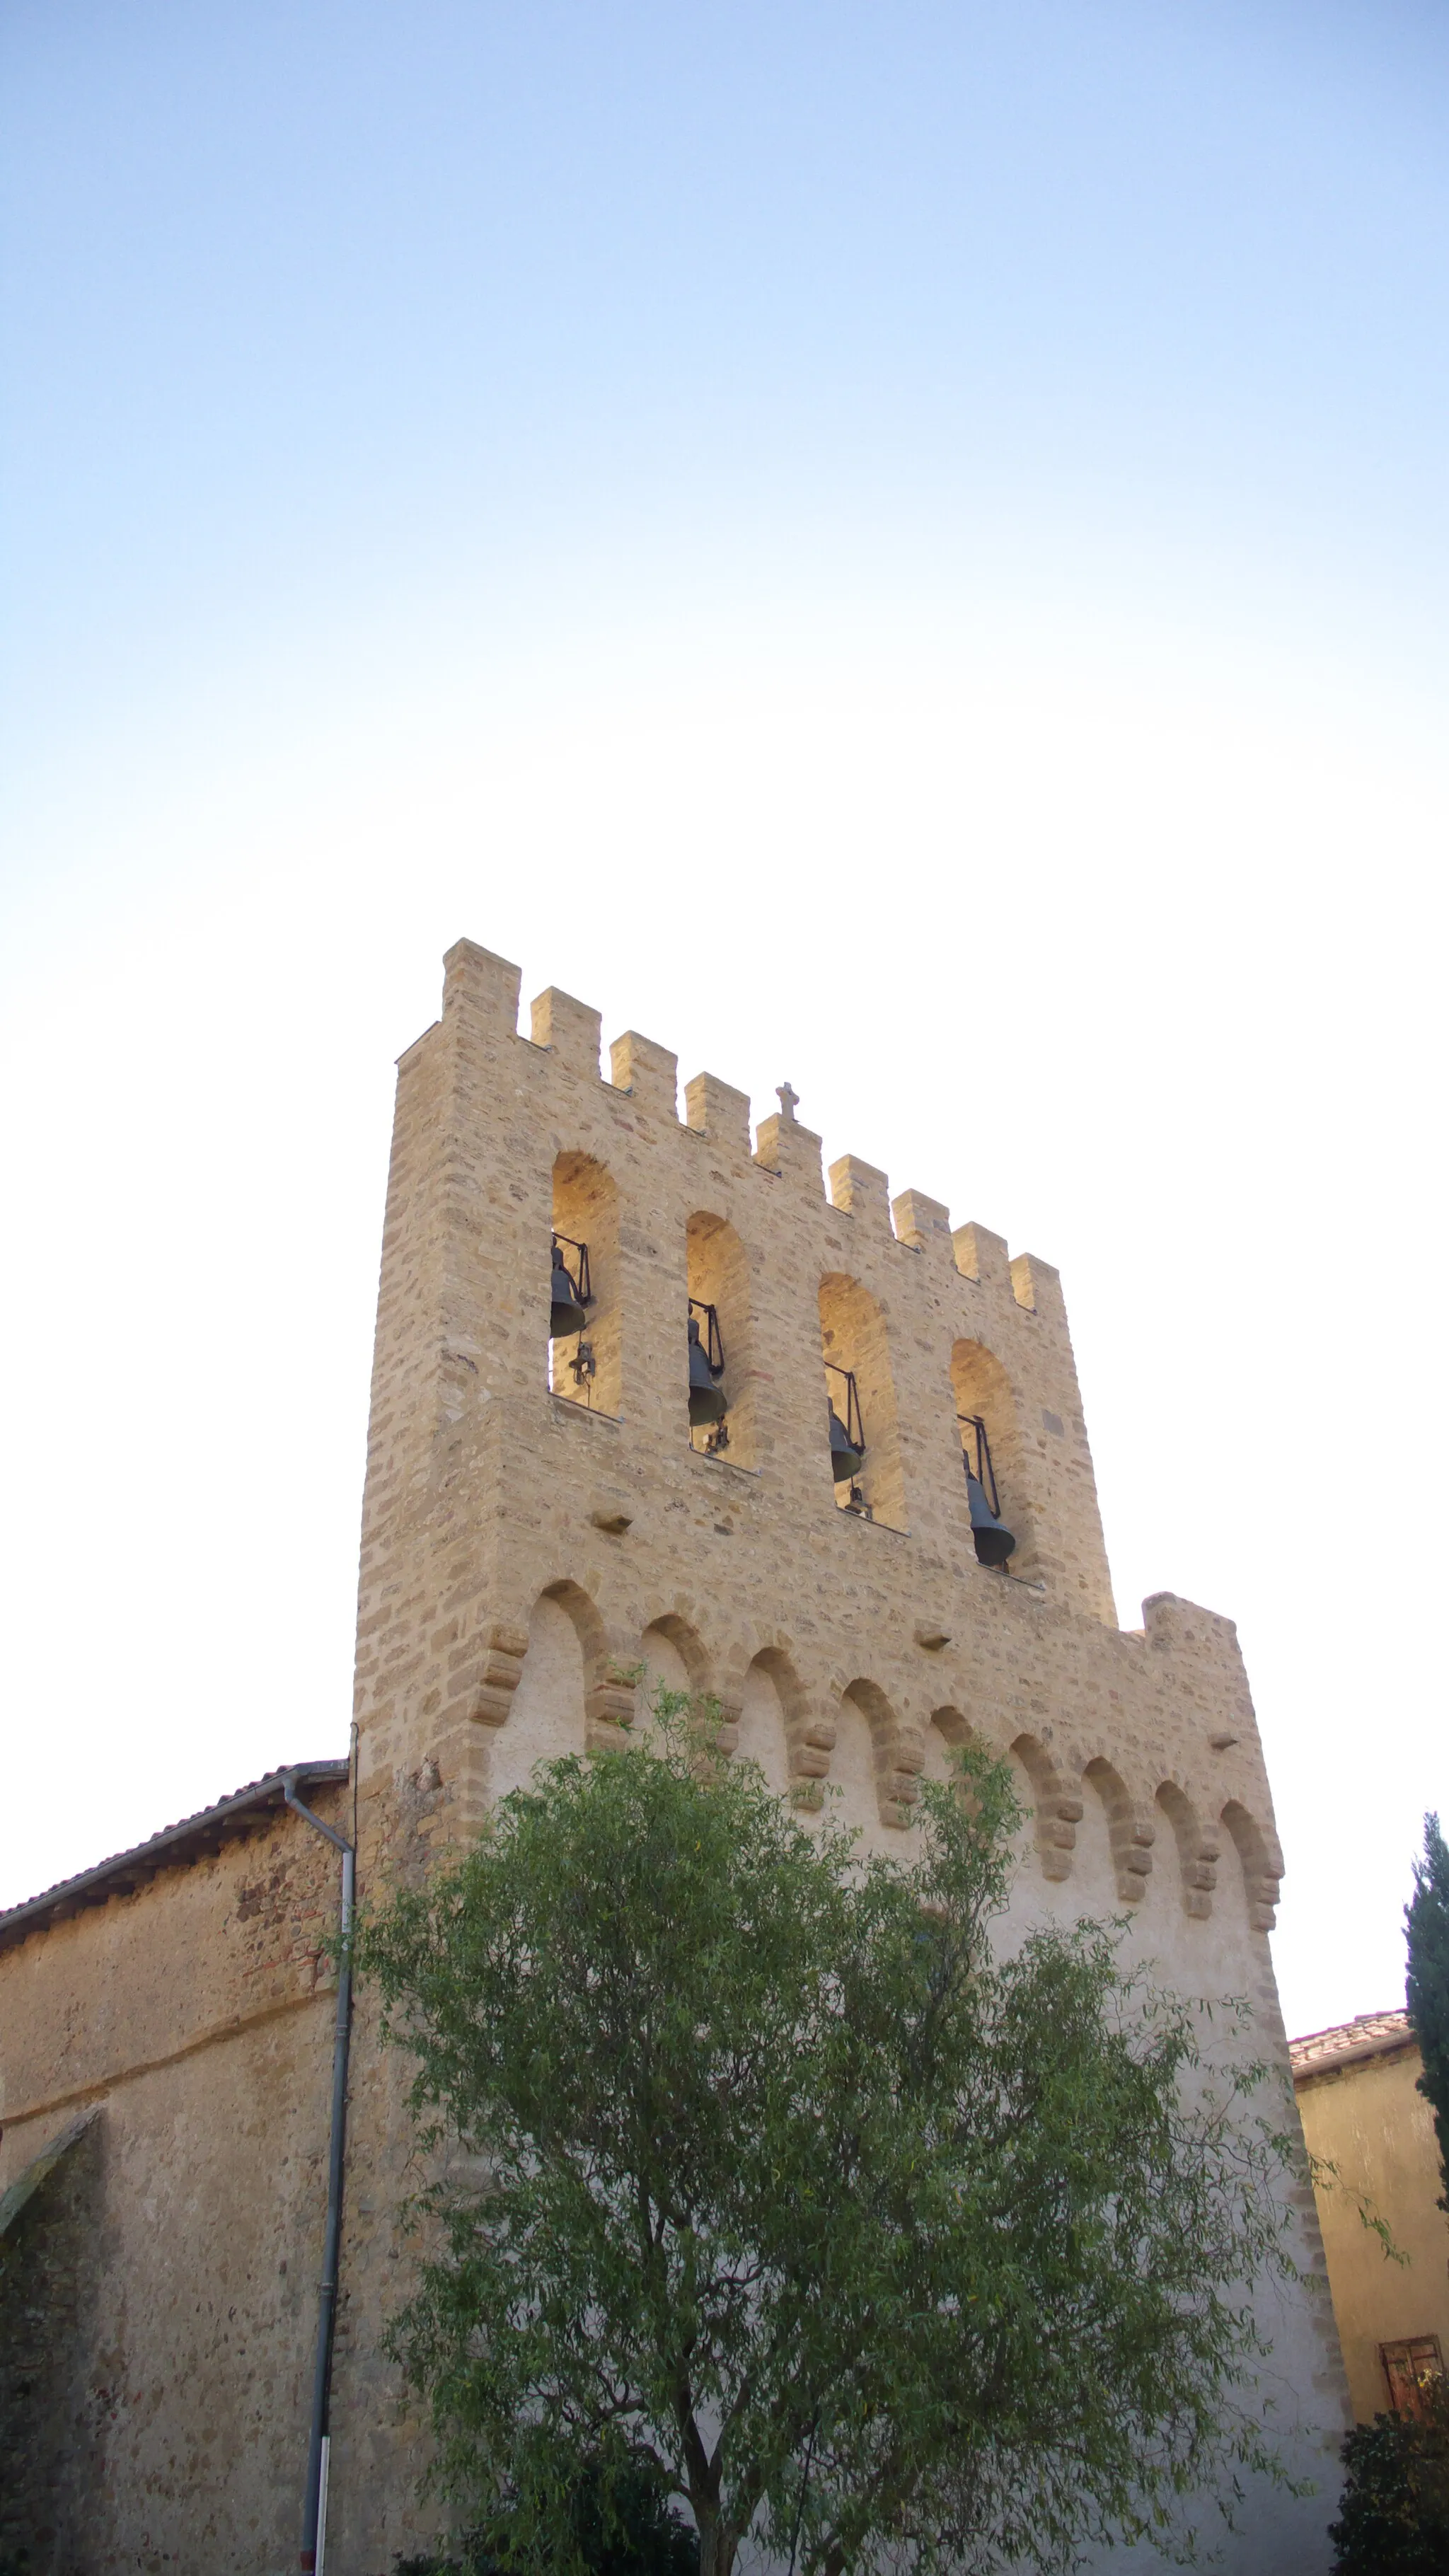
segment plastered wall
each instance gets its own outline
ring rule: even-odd
[[[1337,2324],[1355,2417],[1362,2422],[1391,2406],[1379,2349],[1383,2344],[1436,2334],[1449,2362],[1449,2219],[1437,2205],[1443,2187],[1430,2103],[1416,2088],[1422,2062],[1416,2046],[1410,2046],[1299,2077],[1298,2103],[1307,2145],[1321,2167],[1316,2193]],[[1404,2262],[1387,2260],[1379,2237],[1361,2223],[1360,2194],[1386,2222]]]

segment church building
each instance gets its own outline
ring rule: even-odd
[[[209,2576],[279,2576],[312,2558],[332,2576],[382,2576],[441,2527],[417,2494],[428,2438],[382,2345],[416,2251],[405,2203],[421,2178],[404,2103],[407,2062],[380,2046],[372,1996],[338,1997],[333,1950],[345,1875],[360,1902],[465,1848],[491,1803],[549,1757],[618,1743],[651,1676],[719,1701],[725,1750],[753,1758],[806,1823],[829,1808],[877,1851],[910,1855],[920,1788],[970,1735],[1011,1760],[1025,1814],[1010,1923],[1126,1914],[1128,1948],[1184,1996],[1246,1996],[1292,2120],[1288,2056],[1267,1943],[1282,1865],[1253,1707],[1232,1621],[1168,1593],[1147,1600],[1140,1628],[1118,1626],[1058,1272],[850,1155],[829,1167],[788,1083],[753,1135],[747,1097],[708,1073],[677,1089],[675,1055],[633,1032],[614,1040],[601,1075],[599,1012],[549,990],[519,1032],[519,971],[467,940],[448,953],[441,1016],[401,1058],[383,1243],[362,1527],[353,1747],[278,1744],[267,1776],[0,1917],[0,2451],[16,2469],[0,2502],[0,2566],[42,2576],[204,2568]],[[1254,2494],[1228,2561],[1234,2576],[1326,2576],[1346,2394],[1330,2302],[1310,2277],[1262,2294],[1272,2353],[1262,2400],[1288,2467],[1312,2492]],[[1306,2168],[1290,2212],[1304,2276],[1323,2267]],[[319,2339],[319,2290],[336,2240],[335,2332]],[[1126,2576],[1166,2563],[1136,2550],[1111,2559]]]

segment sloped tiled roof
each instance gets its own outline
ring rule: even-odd
[[[288,1766],[258,1779],[194,1815],[162,1829],[147,1840],[0,1913],[0,1950],[89,1906],[105,1903],[113,1894],[134,1892],[163,1867],[184,1865],[217,1851],[224,1843],[256,1829],[269,1812],[284,1806],[284,1780],[292,1776],[300,1789],[346,1781],[350,1765],[344,1758]]]
[[[1403,2009],[1360,2015],[1353,2021],[1289,2041],[1289,2051],[1294,2079],[1307,2076],[1415,2044],[1407,2013]]]

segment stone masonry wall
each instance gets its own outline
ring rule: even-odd
[[[33,1933],[0,1956],[0,2025],[4,2042],[0,2190],[88,2106],[98,2116],[26,2207],[0,2281],[10,2302],[0,2400],[23,2425],[33,2481],[15,2502],[3,2536],[30,2576],[98,2576],[202,2564],[217,2576],[274,2576],[297,2563],[324,2212],[335,1980],[321,1947],[337,1925],[337,1858],[300,1820],[284,1812],[212,1857],[162,1869],[148,1887]],[[346,1791],[316,1790],[317,1810],[345,1825]]]
[[[674,1056],[629,1032],[600,1076],[599,1014],[554,990],[519,1034],[517,970],[466,941],[447,958],[443,1016],[401,1059],[383,1249],[363,1520],[356,1687],[359,1892],[363,1902],[467,1845],[491,1800],[555,1752],[616,1742],[639,1708],[638,1670],[719,1698],[727,1732],[810,1821],[831,1800],[874,1847],[909,1855],[920,1782],[969,1730],[1013,1760],[1027,1812],[1008,1940],[1045,1915],[1124,1913],[1132,1952],[1183,1992],[1250,1999],[1258,2048],[1288,2074],[1267,1941],[1281,1865],[1252,1704],[1231,1621],[1163,1593],[1134,1633],[1118,1630],[1058,1274],[916,1190],[890,1199],[885,1175],[847,1155],[829,1173],[788,1089],[751,1146],[748,1100],[710,1074],[689,1082],[679,1118]],[[55,2283],[58,2379],[75,2424],[72,2521],[35,2576],[204,2565],[218,2576],[273,2576],[296,2561],[323,2210],[333,1994],[320,1944],[336,1918],[336,1857],[290,1815],[260,1831],[0,1954],[4,2081],[0,2189],[86,2105],[99,2105],[86,2156],[37,2195],[31,2281]],[[405,2201],[419,2180],[400,2056],[383,2051],[365,1990],[354,2033],[327,2551],[327,2576],[381,2576],[441,2525],[417,2491],[427,2440],[384,2349],[416,2249]],[[1255,2498],[1233,2576],[1312,2576],[1321,2569],[1344,2387],[1328,2303],[1298,2291],[1264,2312],[1275,2346],[1264,2396],[1314,2499]],[[705,1456],[686,1424],[688,1295],[717,1296],[725,1329],[731,1448]],[[577,1234],[593,1229],[592,1377],[547,1341],[551,1227]],[[1006,1574],[975,1561],[957,1414],[983,1414],[1016,1553]],[[858,1482],[875,1518],[839,1509],[826,1448],[827,1356],[843,1355],[859,1376],[868,1452]],[[1293,2209],[1307,2266],[1322,2266],[1306,2177]],[[1144,2576],[1152,2557],[1114,2560],[1120,2576]]]
[[[374,1891],[476,1832],[489,1799],[566,1746],[618,1741],[641,1658],[665,1678],[717,1696],[728,1728],[809,1817],[832,1791],[870,1841],[904,1853],[922,1775],[967,1728],[1016,1762],[1030,1816],[1014,1914],[1126,1911],[1133,1945],[1184,1991],[1248,1996],[1288,2104],[1286,2050],[1266,1941],[1282,1867],[1255,1720],[1233,1623],[1168,1594],[1145,1604],[1143,1629],[1117,1627],[1059,1276],[849,1156],[823,1172],[791,1094],[751,1147],[748,1102],[703,1074],[677,1113],[676,1059],[636,1032],[615,1041],[601,1078],[599,1014],[552,990],[533,1005],[531,1038],[518,1032],[515,968],[466,941],[448,954],[442,1018],[402,1058],[387,1205],[362,1547],[357,1683],[361,1886]],[[350,2286],[334,2421],[334,2515],[348,2569],[382,2576],[390,2555],[433,2525],[410,2506],[401,2462],[419,2458],[419,2434],[378,2354],[388,2298],[405,2277],[407,2248],[393,2215],[408,2149],[400,2067],[378,2056],[365,2002],[357,2044],[367,2075],[343,2277]],[[1258,2501],[1252,2548],[1234,2564],[1262,2572],[1327,2564],[1324,2534],[1344,2382],[1326,2302],[1303,2292],[1272,2316],[1276,2399],[1295,2468],[1320,2480],[1308,2503]],[[731,1244],[731,1412],[747,1420],[747,1466],[692,1446],[685,1413],[690,1244]],[[838,1508],[827,1454],[823,1316],[854,1318],[883,1506],[874,1521]],[[585,1337],[602,1357],[592,1379],[553,1363],[547,1338],[550,1226],[589,1206],[607,1248]],[[986,1414],[1004,1516],[1020,1540],[1008,1576],[973,1555],[957,1424],[960,1409]],[[1322,2269],[1310,2191],[1295,2196],[1305,2264]]]

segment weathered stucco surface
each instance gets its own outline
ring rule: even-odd
[[[908,1852],[919,1783],[967,1728],[1014,1760],[1029,1809],[1012,1926],[1046,1913],[1129,1912],[1132,1946],[1184,1992],[1246,1995],[1291,2104],[1267,1938],[1281,1865],[1252,1705],[1232,1622],[1166,1594],[1147,1604],[1142,1631],[1118,1630],[1058,1274],[916,1191],[889,1200],[885,1176],[846,1156],[823,1183],[818,1142],[785,1104],[750,1143],[749,1102],[711,1075],[689,1083],[679,1119],[673,1056],[630,1033],[600,1078],[598,1014],[556,991],[534,1004],[531,1040],[517,1033],[517,971],[466,941],[449,953],[443,1019],[402,1057],[385,1232],[364,1508],[356,1692],[360,1892],[465,1845],[490,1800],[549,1754],[615,1742],[636,1708],[635,1666],[719,1697],[728,1727],[808,1819],[831,1789],[874,1845]],[[43,1937],[23,2064],[58,2109],[107,2066],[173,2050],[163,2075],[116,2084],[106,2267],[131,2332],[123,2384],[132,2430],[115,2513],[148,2514],[156,2565],[197,2553],[238,2576],[290,2563],[300,2505],[301,2376],[312,2311],[264,2263],[320,2241],[328,2016],[299,1991],[310,1970],[278,1937],[243,1949],[241,1912],[215,1877],[189,1900],[178,1884]],[[383,2059],[364,1997],[355,2045],[328,2547],[331,2576],[376,2576],[433,2525],[413,2499],[424,2447],[379,2346],[410,2257],[399,2206],[414,2177],[398,2062]],[[1268,2402],[1315,2499],[1259,2499],[1231,2563],[1239,2576],[1320,2570],[1345,2399],[1330,2310],[1305,2290],[1279,2303]],[[182,2312],[179,2280],[146,2231],[210,2232],[191,2212],[199,2170],[211,2202],[272,2195],[272,2233],[242,2217],[227,2310]],[[98,1925],[153,1902],[154,1941],[204,1958],[195,2021],[272,2014],[176,2063],[165,1980],[141,1953],[112,1952]],[[719,1306],[731,1443],[714,1458],[690,1444],[684,1392],[688,1296]],[[551,1227],[591,1245],[593,1375],[576,1378],[546,1332]],[[1007,1579],[974,1559],[958,1414],[983,1415],[1017,1552]],[[828,1359],[856,1371],[866,1428],[865,1517],[838,1509],[825,1440]],[[141,2311],[174,2355],[143,2395]],[[1306,2180],[1294,2208],[1306,2262],[1322,2262]],[[228,2415],[196,2487],[204,2421]],[[302,1827],[284,1826],[276,1844],[312,1866]],[[263,2348],[276,2357],[270,2402],[256,2396]],[[317,1847],[321,1912],[332,1881]]]

